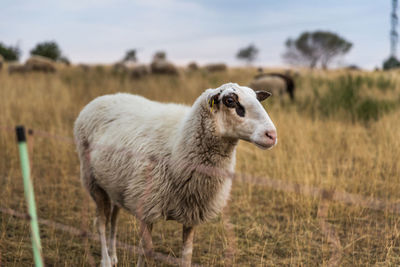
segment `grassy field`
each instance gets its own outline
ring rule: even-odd
[[[361,197],[378,199],[387,204],[397,203],[400,198],[400,81],[395,72],[381,73],[333,71],[323,72],[302,70],[296,80],[298,86],[295,103],[274,96],[264,104],[278,131],[279,144],[271,151],[263,151],[248,143],[240,142],[237,154],[237,174],[240,179],[235,179],[229,205],[224,215],[198,228],[195,236],[193,262],[208,266],[269,266],[276,265],[313,266],[320,265],[365,266],[371,265],[384,266],[400,265],[400,216],[384,205],[375,208],[361,201]],[[128,92],[142,95],[155,100],[191,104],[202,91],[229,81],[245,84],[249,84],[255,69],[231,69],[227,72],[210,74],[199,72],[183,74],[178,77],[162,76],[151,76],[132,81],[127,75],[115,74],[105,68],[95,68],[86,72],[76,67],[62,69],[56,74],[43,74],[9,75],[4,71],[0,73],[0,184],[1,208],[10,208],[22,212],[26,211],[19,163],[13,127],[19,123],[35,130],[29,138],[34,183],[39,217],[95,233],[93,222],[95,208],[79,181],[79,164],[74,145],[68,137],[72,137],[73,122],[84,105],[97,96],[117,92]],[[45,262],[50,266],[86,266],[100,263],[100,243],[44,224],[40,228]],[[27,221],[0,212],[0,266],[32,266],[32,252]],[[156,251],[180,257],[181,227],[176,222],[160,222],[155,225],[153,240]],[[138,245],[138,225],[134,217],[123,211],[119,224],[118,240],[131,245]],[[336,199],[324,200],[318,195],[302,194],[307,187],[324,188],[333,194],[346,192],[359,197],[349,205]],[[133,266],[137,259],[137,254],[121,247],[118,251],[119,266]]]

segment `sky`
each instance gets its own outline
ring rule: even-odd
[[[137,49],[139,61],[148,63],[156,51],[166,51],[168,59],[180,65],[195,61],[201,64],[217,62],[225,62],[231,65],[242,65],[235,57],[238,50],[252,43],[260,50],[258,57],[253,65],[272,66],[286,66],[282,58],[285,48],[284,43],[289,37],[295,38],[305,31],[325,30],[335,32],[354,44],[351,51],[337,62],[338,67],[353,64],[369,69],[382,65],[382,61],[389,56],[389,41],[391,1],[389,0],[269,0],[91,0],[2,0],[0,22],[0,42],[9,45],[20,45],[23,60],[29,56],[29,51],[40,41],[56,41],[66,56],[74,63],[113,63],[121,59],[128,49]]]

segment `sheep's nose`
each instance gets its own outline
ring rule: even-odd
[[[277,135],[276,131],[274,130],[269,130],[271,131],[267,131],[265,134],[267,137],[269,141],[268,143],[274,144],[276,143]]]

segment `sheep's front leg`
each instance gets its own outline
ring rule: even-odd
[[[107,267],[111,266],[111,261],[108,252],[106,241],[106,221],[104,217],[98,216],[95,221],[96,221],[98,232],[100,237],[101,245],[101,253],[102,257],[101,264],[102,267]]]
[[[192,253],[193,249],[193,243],[194,231],[194,227],[190,226],[187,226],[183,225],[183,241],[182,260],[182,266],[185,267],[191,266]]]
[[[140,252],[139,258],[138,260],[137,267],[143,267],[145,266],[145,262],[147,259],[147,257],[151,256],[151,255],[153,251],[153,247],[151,233],[153,224],[148,224],[142,221],[141,222],[141,238],[139,246]]]

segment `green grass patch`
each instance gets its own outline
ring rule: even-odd
[[[314,117],[319,116],[319,117],[343,119],[349,121],[354,122],[358,121],[366,123],[372,120],[377,120],[383,115],[399,106],[399,99],[391,100],[386,100],[376,99],[371,97],[363,96],[362,90],[368,90],[373,83],[380,91],[385,91],[390,88],[394,88],[390,79],[380,76],[374,79],[369,77],[345,75],[333,80],[317,81],[311,83],[313,95],[304,99],[299,105],[299,110],[308,112]],[[322,86],[327,86],[327,90],[319,90]]]

